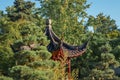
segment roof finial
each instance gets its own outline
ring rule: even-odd
[[[46,25],[51,25],[51,19],[47,19],[46,21]]]

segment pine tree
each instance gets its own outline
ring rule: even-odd
[[[13,47],[14,51],[18,51],[16,52],[14,52],[15,66],[13,66],[10,70],[10,76],[14,78],[12,79],[19,80],[38,80],[36,79],[41,80],[54,80],[60,78],[58,74],[58,76],[56,76],[56,71],[59,65],[59,64],[51,60],[49,60],[51,56],[51,53],[48,52],[46,47],[48,43],[47,39],[41,29],[33,23],[29,22],[23,24],[19,27],[21,27],[20,32],[22,36],[22,39],[19,39],[14,42]]]
[[[1,66],[0,67],[0,74],[2,75],[1,78],[3,78],[7,79],[7,77],[12,77],[9,79],[20,80],[56,80],[64,78],[60,76],[62,76],[61,69],[59,62],[57,62],[50,60],[51,55],[52,54],[48,52],[46,46],[47,46],[49,42],[47,39],[45,35],[42,31],[41,27],[37,26],[38,24],[35,23],[34,19],[31,20],[30,16],[31,17],[33,18],[32,12],[34,4],[28,1],[20,0],[15,0],[14,4],[12,7],[8,7],[6,17],[4,17],[1,19],[0,20],[0,26],[1,32],[0,37],[1,41],[0,44],[3,46],[0,46],[0,54],[3,54],[1,55],[0,56],[0,65],[3,65]],[[43,19],[38,18],[36,18],[40,20],[37,20],[42,22]],[[43,26],[42,24],[41,26]]]
[[[118,67],[119,66],[119,62],[117,61],[116,61],[115,57],[112,53],[108,53],[111,51],[111,48],[109,44],[107,43],[104,45],[103,45],[99,48],[101,52],[101,54],[99,62],[96,63],[94,67],[90,72],[88,77],[84,78],[84,80],[90,79],[91,80],[118,80],[119,78],[115,75],[115,71],[112,69]]]
[[[96,17],[93,16],[89,16],[89,17],[88,21],[87,26],[92,26],[94,30],[94,32],[100,32],[104,34],[112,31],[116,30],[118,26],[116,25],[115,20],[111,19],[111,17],[109,16],[104,15],[103,13],[99,13]]]
[[[0,80],[14,80],[12,78],[4,76],[0,76]]]
[[[12,43],[13,39],[13,37],[16,35],[12,34],[12,31],[10,30],[13,30],[9,28],[13,25],[9,25],[11,24],[8,20],[8,19],[4,13],[0,19],[0,75],[2,75],[1,78],[2,78],[5,76],[3,75],[8,76],[9,72],[8,68],[9,68],[14,64],[13,61],[13,55],[14,55],[9,45]],[[11,32],[11,35],[8,34],[10,34]]]
[[[6,12],[7,10],[7,14],[10,19],[10,20],[15,21],[21,19],[33,20],[34,22],[33,18],[34,20],[33,16],[33,12],[35,4],[35,3],[29,1],[19,0],[15,0],[14,3],[14,5],[10,7],[7,7]]]

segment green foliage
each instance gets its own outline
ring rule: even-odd
[[[7,14],[9,18],[13,21],[15,21],[21,19],[25,19],[32,20],[33,18],[32,19],[33,15],[32,17],[33,14],[32,13],[35,3],[33,3],[29,1],[19,0],[15,0],[14,3],[14,5],[10,7],[7,7],[7,10],[6,10],[8,14]]]
[[[52,0],[54,1],[46,0],[39,0],[41,6],[39,10],[40,13],[43,17],[52,19],[52,25],[55,32],[59,37],[63,39],[67,42],[73,44],[81,44],[78,42],[74,41],[74,39],[78,40],[81,39],[80,33],[84,33],[84,19],[87,15],[88,14],[84,11],[88,8],[89,8],[90,5],[86,3],[86,0],[81,0],[83,1],[77,0],[72,1],[64,0],[66,1],[62,0],[61,1],[59,0]]]
[[[0,46],[0,74],[6,74],[7,76],[8,72],[8,68],[12,66],[14,64],[13,59],[13,55],[14,55],[10,48],[5,46]]]
[[[12,78],[3,76],[0,76],[0,80],[14,80]]]
[[[99,70],[95,69],[93,71],[92,69],[92,74],[89,75],[89,78],[82,79],[84,80],[88,80],[86,79],[93,80],[102,80],[100,79],[105,80],[119,80],[119,78],[115,76],[112,75],[114,75],[114,71],[110,69],[108,69],[104,71]]]
[[[120,66],[119,62],[115,59],[115,56],[111,53],[109,53],[111,50],[112,49],[110,45],[108,43],[104,45],[103,45],[99,48],[101,53],[99,58],[99,55],[98,58],[97,62],[95,62],[91,70],[89,70],[89,73],[87,77],[85,78],[84,76],[83,80],[88,80],[86,79],[95,80],[100,80],[98,79],[106,80],[113,79],[114,80],[118,80],[118,76],[115,75],[114,67],[115,68],[116,68]]]
[[[119,60],[120,63],[120,54],[119,56],[120,50],[120,45],[119,45],[115,47],[112,52],[114,52],[114,54],[117,60]]]
[[[0,65],[3,65],[1,66],[0,67],[0,75],[8,76],[14,79],[15,80],[57,80],[61,77],[59,75],[63,74],[62,73],[58,73],[55,71],[61,71],[57,68],[61,68],[63,67],[59,67],[59,63],[54,61],[50,60],[51,54],[52,53],[48,52],[46,46],[47,46],[49,42],[44,34],[42,30],[42,27],[38,27],[41,25],[37,25],[38,23],[43,22],[42,19],[41,19],[37,17],[38,21],[37,22],[33,21],[30,19],[36,16],[33,16],[33,12],[32,12],[34,5],[35,4],[29,1],[19,0],[15,0],[14,4],[12,7],[8,7],[7,10],[7,17],[4,17],[0,19],[0,27],[1,31],[0,36],[1,41],[0,44],[3,46],[0,46]],[[42,24],[41,26],[43,26]],[[32,19],[33,20],[35,19]]]
[[[96,16],[97,17],[92,16],[88,16],[87,12],[86,14],[86,10],[91,5],[87,4],[87,0],[38,0],[40,3],[40,8],[35,8],[35,3],[29,1],[19,0],[15,0],[13,6],[9,6],[6,10],[8,12],[4,15],[3,11],[0,11],[0,80],[65,80],[65,75],[67,74],[63,71],[65,71],[64,64],[61,65],[59,62],[57,62],[50,60],[51,56],[51,53],[47,51],[46,45],[47,46],[49,42],[44,34],[43,30],[45,29],[45,20],[46,18],[50,18],[52,19],[52,23],[53,29],[57,35],[61,38],[65,40],[65,42],[69,43],[73,45],[79,45],[86,41],[90,35],[92,38],[90,41],[86,51],[85,54],[80,57],[74,58],[71,63],[72,69],[72,76],[74,80],[80,80],[78,79],[85,80],[119,80],[119,78],[114,70],[114,69],[119,68],[120,56],[119,54],[120,50],[120,30],[117,29],[117,26],[114,20],[109,16],[107,16],[101,13]],[[93,27],[94,31],[94,33],[90,33],[87,29],[89,27]],[[88,19],[88,21],[84,21]]]
[[[20,79],[25,80],[37,80],[35,79],[42,80],[55,80],[54,77],[51,77],[56,75],[54,71],[59,64],[53,61],[49,60],[51,56],[51,53],[48,52],[46,47],[48,43],[46,36],[45,36],[40,27],[36,26],[34,23],[30,22],[25,22],[27,23],[24,23],[20,25],[19,26],[19,30],[22,37],[21,39],[16,40],[13,44],[13,48],[19,51],[14,53],[14,57],[16,65],[11,68],[10,70],[10,74],[12,74],[11,77],[12,77],[16,80],[22,80]],[[59,76],[58,77],[59,79]]]
[[[12,43],[15,42],[13,41],[19,38],[21,38],[18,28],[17,24],[10,21],[9,20],[8,18],[4,17],[0,19],[0,27],[1,31],[0,36],[1,44],[7,46],[8,46]]]
[[[116,26],[115,20],[111,19],[110,16],[106,16],[102,13],[98,14],[95,18],[94,16],[90,16],[88,20],[87,26],[92,26],[94,28],[94,32],[99,32],[104,33],[104,34],[112,31],[117,29],[117,24]]]
[[[114,55],[110,53],[102,53],[101,56],[101,61],[97,62],[97,64],[94,69],[91,70],[88,77],[84,78],[86,80],[88,79],[93,80],[100,80],[98,79],[106,80],[110,80],[110,79],[114,80],[118,80],[118,78],[115,74],[115,71],[110,67],[118,67],[119,65],[119,64],[115,59]]]
[[[120,36],[120,32],[118,30],[114,30],[110,32],[107,34],[107,36],[108,38],[113,39]]]
[[[14,67],[10,70],[11,74],[11,75],[14,79],[15,80],[46,80],[53,79],[52,75],[53,77],[54,75],[53,73],[52,70],[47,69],[49,70],[35,70],[29,67],[25,66],[16,66]],[[46,76],[47,74],[47,78]]]
[[[99,51],[102,53],[106,53],[111,51],[112,49],[112,48],[109,43],[106,42],[106,44],[99,47]]]

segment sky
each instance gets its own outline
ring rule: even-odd
[[[87,3],[91,3],[91,7],[87,9],[88,14],[91,15],[95,16],[100,13],[104,13],[104,15],[108,16],[108,15],[113,19],[115,20],[117,25],[120,27],[120,8],[119,10],[120,6],[120,0],[87,0]],[[3,10],[4,11],[7,6],[9,6],[13,5],[14,0],[0,0],[0,10]],[[30,0],[33,1],[35,0]],[[38,4],[37,5],[38,7]]]
[[[113,19],[115,20],[117,25],[120,27],[120,8],[119,10],[120,6],[120,0],[88,0],[88,3],[92,3],[91,7],[87,10],[88,14],[91,15],[95,16],[100,13],[104,13],[104,15],[107,15],[108,17],[108,15]]]

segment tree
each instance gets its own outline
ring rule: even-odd
[[[75,80],[83,79],[84,78],[88,76],[89,75],[89,71],[91,71],[91,70],[94,66],[94,64],[100,60],[100,57],[98,57],[102,54],[101,53],[99,49],[99,47],[105,44],[106,42],[107,41],[108,41],[106,37],[104,37],[106,36],[100,33],[93,33],[95,34],[91,35],[92,37],[89,42],[88,47],[87,45],[87,50],[83,56],[82,54],[82,56],[75,59],[73,59],[72,70],[73,73],[72,74]],[[87,35],[86,35],[81,38],[86,37],[87,40],[87,36],[90,36],[90,34],[88,31]]]
[[[2,18],[4,14],[3,15],[3,11],[0,10],[0,18]]]
[[[41,13],[39,14],[46,18],[51,18],[53,21],[52,26],[53,24],[53,29],[54,29],[56,34],[60,36],[60,38],[64,38],[65,41],[72,44],[77,44],[79,43],[80,45],[79,41],[74,41],[74,39],[79,40],[81,36],[80,37],[80,33],[84,33],[84,19],[87,15],[88,14],[84,11],[88,8],[89,8],[90,5],[86,3],[86,0],[81,0],[83,1],[77,0],[72,1],[64,0],[51,0],[53,1],[45,0],[39,0],[41,6],[39,12]]]
[[[117,29],[117,24],[116,26],[115,20],[111,19],[110,16],[106,16],[102,13],[99,13],[96,17],[92,16],[89,17],[87,25],[90,26],[92,26],[94,28],[94,32],[100,32],[104,34],[115,30]]]
[[[4,16],[3,15],[1,19],[0,17],[0,65],[3,65],[1,66],[0,67],[0,75],[2,75],[5,76],[3,75],[8,76],[9,72],[8,68],[12,67],[14,63],[13,60],[13,55],[14,55],[9,45],[12,43],[13,39],[13,38],[16,39],[13,37],[17,36],[15,35],[17,33],[16,31],[16,33],[11,30],[13,30],[13,27],[12,29],[10,28],[12,25],[8,20],[8,19],[5,14],[3,14]],[[0,77],[3,78],[2,76]],[[14,33],[15,33],[14,35],[13,33]]]
[[[54,61],[50,60],[51,55],[52,54],[48,52],[46,47],[49,42],[46,37],[42,31],[41,27],[37,26],[38,24],[31,20],[30,17],[34,18],[33,17],[33,12],[32,12],[34,4],[29,1],[19,0],[15,0],[14,4],[12,7],[8,7],[7,10],[7,16],[0,19],[0,27],[1,31],[0,36],[1,41],[0,44],[3,46],[0,46],[0,65],[4,65],[2,66],[0,66],[0,73],[2,76],[6,76],[3,78],[9,77],[13,78],[15,80],[34,80],[38,79],[49,80],[58,80],[60,77],[60,79],[64,78],[60,76],[62,76],[60,64]],[[37,17],[38,20],[39,18],[39,21],[43,22],[41,18]]]
[[[0,76],[0,80],[14,80],[12,78],[3,76]]]
[[[62,73],[59,73],[57,77],[56,74],[58,72],[56,72],[59,65],[59,64],[51,60],[49,60],[51,56],[51,53],[48,52],[46,47],[48,43],[47,39],[41,29],[33,23],[29,22],[25,23],[19,26],[21,27],[20,30],[20,34],[22,35],[22,39],[19,39],[17,40],[13,43],[14,57],[15,60],[14,60],[16,64],[10,69],[10,76],[14,78],[12,79],[19,80],[37,80],[35,79],[43,80],[41,79],[46,80],[55,80],[61,77],[59,77],[59,76]]]
[[[117,60],[116,62],[115,56],[111,53],[109,53],[112,49],[108,43],[106,43],[106,44],[101,46],[99,49],[101,52],[100,60],[96,63],[95,63],[94,67],[90,72],[88,77],[84,78],[84,80],[90,79],[93,80],[101,80],[99,79],[106,80],[111,80],[109,79],[114,80],[118,80],[118,78],[115,74],[114,68],[118,67],[119,66],[119,62]]]
[[[6,9],[8,17],[13,21],[20,20],[18,19],[23,19],[32,20],[33,18],[33,11],[35,4],[35,3],[29,1],[19,0],[15,0],[14,3],[14,5],[10,7],[6,7],[8,8]]]

